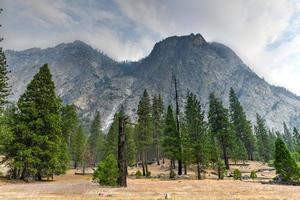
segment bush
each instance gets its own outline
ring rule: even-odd
[[[218,161],[216,166],[218,174],[219,179],[223,180],[227,171],[226,168],[225,164],[223,163],[225,162],[219,161]]]
[[[151,177],[151,173],[152,172],[148,171],[147,170],[146,177]]]
[[[175,174],[174,170],[171,169],[170,174],[170,179],[174,179],[176,176],[176,172]]]
[[[242,178],[241,173],[239,169],[235,169],[234,171],[234,175],[233,176],[234,180],[241,180]]]
[[[251,171],[250,176],[251,179],[256,179],[257,177],[256,171]]]
[[[117,162],[114,156],[114,155],[111,154],[104,159],[106,160],[101,161],[94,172],[93,176],[93,180],[97,182],[102,185],[113,186],[117,185],[118,173],[118,169]]]
[[[136,178],[140,178],[142,175],[141,171],[139,169],[135,174]]]

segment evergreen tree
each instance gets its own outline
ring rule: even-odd
[[[99,160],[103,158],[103,151],[105,151],[101,149],[105,147],[103,146],[97,146],[99,145],[103,145],[104,141],[104,135],[101,130],[101,124],[100,117],[100,113],[97,111],[91,125],[90,131],[90,135],[88,139],[88,143],[90,151],[91,158],[93,161],[95,167],[96,165],[96,163],[100,161]]]
[[[233,146],[235,139],[231,125],[228,118],[228,110],[224,108],[221,101],[215,97],[213,93],[211,93],[209,99],[209,112],[208,116],[210,128],[214,136],[217,140],[220,146],[225,164],[226,168],[229,169],[229,150],[235,146]]]
[[[148,172],[147,161],[147,151],[152,143],[152,139],[151,122],[151,110],[150,99],[147,90],[144,90],[143,96],[141,98],[139,102],[138,107],[137,113],[138,117],[136,129],[136,137],[139,151],[141,155],[142,160],[143,172],[143,177],[144,175],[145,177]]]
[[[207,130],[207,126],[204,120],[204,113],[201,108],[201,104],[195,95],[189,92],[188,92],[187,96],[187,100],[185,108],[185,120],[184,125],[186,132],[186,137],[188,142],[185,142],[183,146],[185,150],[190,148],[193,162],[197,164],[197,169],[198,179],[201,179],[201,174],[206,166],[209,160],[209,135]]]
[[[270,160],[272,158],[271,149],[271,144],[269,138],[268,130],[265,124],[265,120],[258,114],[257,113],[256,121],[255,132],[257,139],[258,149],[258,153],[260,157],[260,159],[266,162]]]
[[[287,146],[290,151],[294,151],[293,142],[293,137],[290,131],[285,122],[283,124],[284,129],[283,136],[284,142],[285,142]]]
[[[253,160],[254,158],[255,148],[256,150],[255,138],[253,134],[250,121],[247,120],[246,115],[234,91],[231,87],[230,92],[230,116],[236,136],[236,143],[235,141],[236,148],[235,148],[238,153],[238,158],[240,159],[244,159],[244,154],[245,154],[244,150],[246,150],[246,152],[248,160]]]
[[[62,120],[62,134],[66,142],[70,152],[71,150],[72,152],[71,148],[72,144],[72,140],[78,127],[78,119],[76,109],[74,105],[64,105],[66,106],[62,106],[62,112],[61,110]]]
[[[136,152],[137,154],[136,146],[134,138],[134,127],[131,125],[127,123],[125,127],[126,141],[126,155],[128,166],[133,166],[135,164],[136,160]]]
[[[281,138],[279,138],[276,140],[275,149],[275,159],[274,164],[276,171],[277,174],[279,174],[279,178],[283,180],[281,181],[299,180],[300,175],[300,171],[295,161],[292,157],[288,149],[285,144]]]
[[[162,143],[163,148],[165,156],[171,160],[171,170],[174,165],[175,160],[178,159],[179,153],[178,145],[180,144],[180,141],[178,141],[178,137],[176,126],[176,122],[174,116],[173,111],[171,106],[168,106],[165,121],[165,125]]]
[[[86,144],[86,135],[82,127],[83,126],[79,126],[74,136],[73,145],[73,154],[74,168],[75,170],[78,166],[78,164],[82,162]]]
[[[9,96],[10,92],[10,88],[8,82],[8,76],[9,70],[8,72],[8,67],[6,59],[3,48],[1,46],[0,49],[0,109],[3,110],[4,106],[7,102],[7,96]],[[2,40],[4,39],[0,37],[0,42],[4,41]],[[2,10],[1,8],[0,13],[1,15]],[[0,26],[1,28],[1,24]]]
[[[153,137],[153,144],[157,162],[158,165],[160,165],[160,147],[161,137],[163,129],[163,117],[164,107],[162,99],[160,95],[158,96],[154,95],[153,97],[152,104],[152,111]]]
[[[298,129],[294,127],[293,132],[293,146],[295,147],[295,151],[299,153],[300,155],[300,134]]]
[[[66,154],[65,141],[62,136],[61,129],[61,106],[60,101],[56,95],[54,82],[52,81],[50,71],[46,63],[33,78],[33,80],[29,83],[25,92],[20,98],[17,105],[19,109],[16,118],[17,123],[13,129],[13,139],[10,146],[8,155],[11,161],[13,170],[16,170],[23,180],[32,177],[40,180],[44,177],[52,177],[56,174],[62,174],[66,169],[67,162],[66,160]]]
[[[118,139],[119,122],[118,118],[118,114],[117,112],[114,116],[114,118],[109,130],[106,136],[106,140],[105,157],[106,157],[111,154],[115,156],[116,159],[117,157]]]

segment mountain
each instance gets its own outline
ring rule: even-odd
[[[254,121],[257,112],[267,120],[267,124],[274,129],[281,130],[283,121],[292,126],[300,126],[300,98],[283,88],[272,86],[258,76],[229,48],[219,43],[208,43],[200,34],[184,36],[175,36],[167,38],[155,44],[154,48],[148,56],[137,62],[117,62],[86,44],[80,41],[60,44],[56,47],[44,49],[34,48],[22,51],[15,51],[9,50],[5,51],[10,69],[13,92],[10,100],[16,100],[24,90],[26,86],[40,66],[45,63],[49,64],[57,88],[57,92],[65,103],[75,103],[84,117],[91,117],[97,109],[101,112],[104,128],[108,127],[115,113],[121,104],[125,105],[128,113],[135,119],[135,113],[140,96],[145,88],[149,90],[151,94],[160,93],[164,98],[165,104],[173,103],[174,95],[172,78],[174,74],[179,81],[179,88],[182,108],[187,88],[198,95],[204,107],[208,108],[208,96],[213,91],[228,105],[228,96],[230,87],[234,88],[249,118]]]

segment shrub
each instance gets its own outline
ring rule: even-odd
[[[256,179],[257,177],[256,171],[251,171],[250,176],[251,179]]]
[[[171,169],[170,174],[170,179],[174,179],[176,176],[176,172],[175,174],[174,170]]]
[[[235,169],[234,172],[234,176],[233,174],[234,180],[241,180],[242,178],[241,173],[239,169]]]
[[[151,173],[152,172],[148,171],[147,170],[146,177],[151,177]]]
[[[277,174],[279,175],[278,180],[281,181],[288,181],[299,180],[300,172],[299,168],[297,165],[295,160],[294,160],[282,139],[278,138],[276,141],[275,146],[275,159],[274,164],[276,171]]]
[[[139,169],[138,172],[137,170],[135,174],[136,178],[140,178],[142,175],[141,171]]]
[[[106,160],[101,161],[94,172],[93,176],[93,180],[97,182],[102,185],[113,186],[117,185],[118,173],[118,169],[117,162],[114,156],[114,155],[111,154],[104,159]]]
[[[218,161],[216,166],[218,174],[219,179],[223,180],[227,171],[226,168],[225,164],[223,163],[225,162],[219,161]]]

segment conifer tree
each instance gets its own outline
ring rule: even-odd
[[[8,82],[8,74],[9,72],[7,63],[3,48],[1,46],[0,49],[0,109],[3,110],[4,106],[7,102],[7,97],[9,96],[10,92],[10,88]],[[4,41],[3,40],[2,36],[1,38],[0,36],[0,42]],[[2,9],[1,8],[0,11],[0,15],[2,11]],[[1,28],[1,24],[0,26]]]
[[[153,144],[157,162],[158,165],[160,165],[160,147],[161,137],[163,129],[163,117],[164,107],[163,102],[161,96],[154,95],[152,101],[152,115],[153,133]]]
[[[62,117],[62,134],[67,144],[69,150],[71,151],[72,142],[72,138],[73,138],[78,127],[78,119],[76,109],[74,105],[65,105],[61,107],[63,108],[62,109],[61,113]]]
[[[82,126],[80,126],[78,127],[73,139],[73,153],[74,169],[76,169],[77,168],[79,163],[82,163],[85,149],[86,143],[86,134],[83,129]]]
[[[105,147],[103,146],[101,147],[100,145],[104,145],[104,135],[101,129],[100,113],[97,111],[93,120],[91,124],[90,133],[90,135],[88,139],[88,143],[90,151],[91,159],[93,160],[94,166],[96,166],[96,162],[97,164],[103,157],[103,151],[105,151],[101,149]]]
[[[22,179],[26,179],[31,177],[40,180],[44,177],[52,177],[56,174],[62,174],[66,169],[67,162],[66,160],[66,154],[65,141],[62,136],[61,129],[61,106],[59,98],[55,95],[55,86],[53,80],[52,82],[50,71],[46,63],[33,78],[31,82],[29,83],[25,92],[20,98],[18,102],[19,113],[17,113],[17,123],[13,130],[13,139],[11,142],[10,155],[9,155],[13,168],[18,171]]]
[[[292,157],[288,149],[285,144],[281,138],[277,138],[275,146],[275,159],[274,164],[276,171],[277,174],[279,174],[279,177],[282,181],[299,180],[300,176],[300,170],[295,161]]]
[[[178,137],[176,126],[176,122],[175,120],[173,111],[171,106],[169,105],[167,109],[167,111],[165,121],[165,125],[162,143],[163,148],[165,156],[171,160],[171,170],[174,165],[175,160],[177,160],[179,155],[179,150],[178,146],[180,143],[180,141],[178,141]]]
[[[236,146],[235,151],[238,152],[239,157],[238,158],[243,160],[243,156],[244,152],[244,148],[246,151],[248,160],[253,160],[254,158],[254,154],[256,149],[255,138],[253,134],[251,126],[251,122],[247,120],[246,115],[234,91],[231,87],[230,92],[230,118],[234,128],[236,136],[236,140],[235,144]]]
[[[257,113],[256,126],[254,127],[255,131],[255,134],[257,139],[258,149],[258,153],[260,157],[260,159],[266,162],[270,160],[272,156],[271,153],[271,146],[269,138],[268,130],[265,124],[265,120],[258,114]]]
[[[185,142],[184,149],[189,149],[190,146],[191,154],[193,157],[192,161],[197,164],[197,171],[198,179],[201,179],[201,174],[206,166],[209,160],[209,136],[206,124],[204,120],[204,113],[201,108],[201,104],[195,95],[189,92],[188,92],[187,96],[187,100],[185,108],[185,116],[184,125],[186,132],[186,137],[188,142]]]
[[[143,95],[140,100],[138,106],[137,114],[138,116],[136,129],[136,133],[137,145],[142,159],[143,175],[144,177],[148,173],[147,160],[147,151],[152,143],[152,139],[153,139],[152,135],[151,126],[151,110],[150,99],[147,90],[144,90]]]
[[[295,151],[299,153],[300,155],[300,135],[299,130],[295,127],[294,126],[293,133],[293,146],[295,147]]]
[[[229,149],[233,147],[233,144],[235,140],[231,125],[228,118],[228,110],[224,108],[221,101],[215,97],[213,93],[211,93],[209,99],[209,112],[208,117],[209,121],[210,129],[212,133],[217,140],[220,146],[225,164],[226,168],[229,169]]]
[[[284,141],[290,151],[294,151],[293,142],[293,137],[290,131],[285,122],[283,124],[284,129],[283,136]]]

